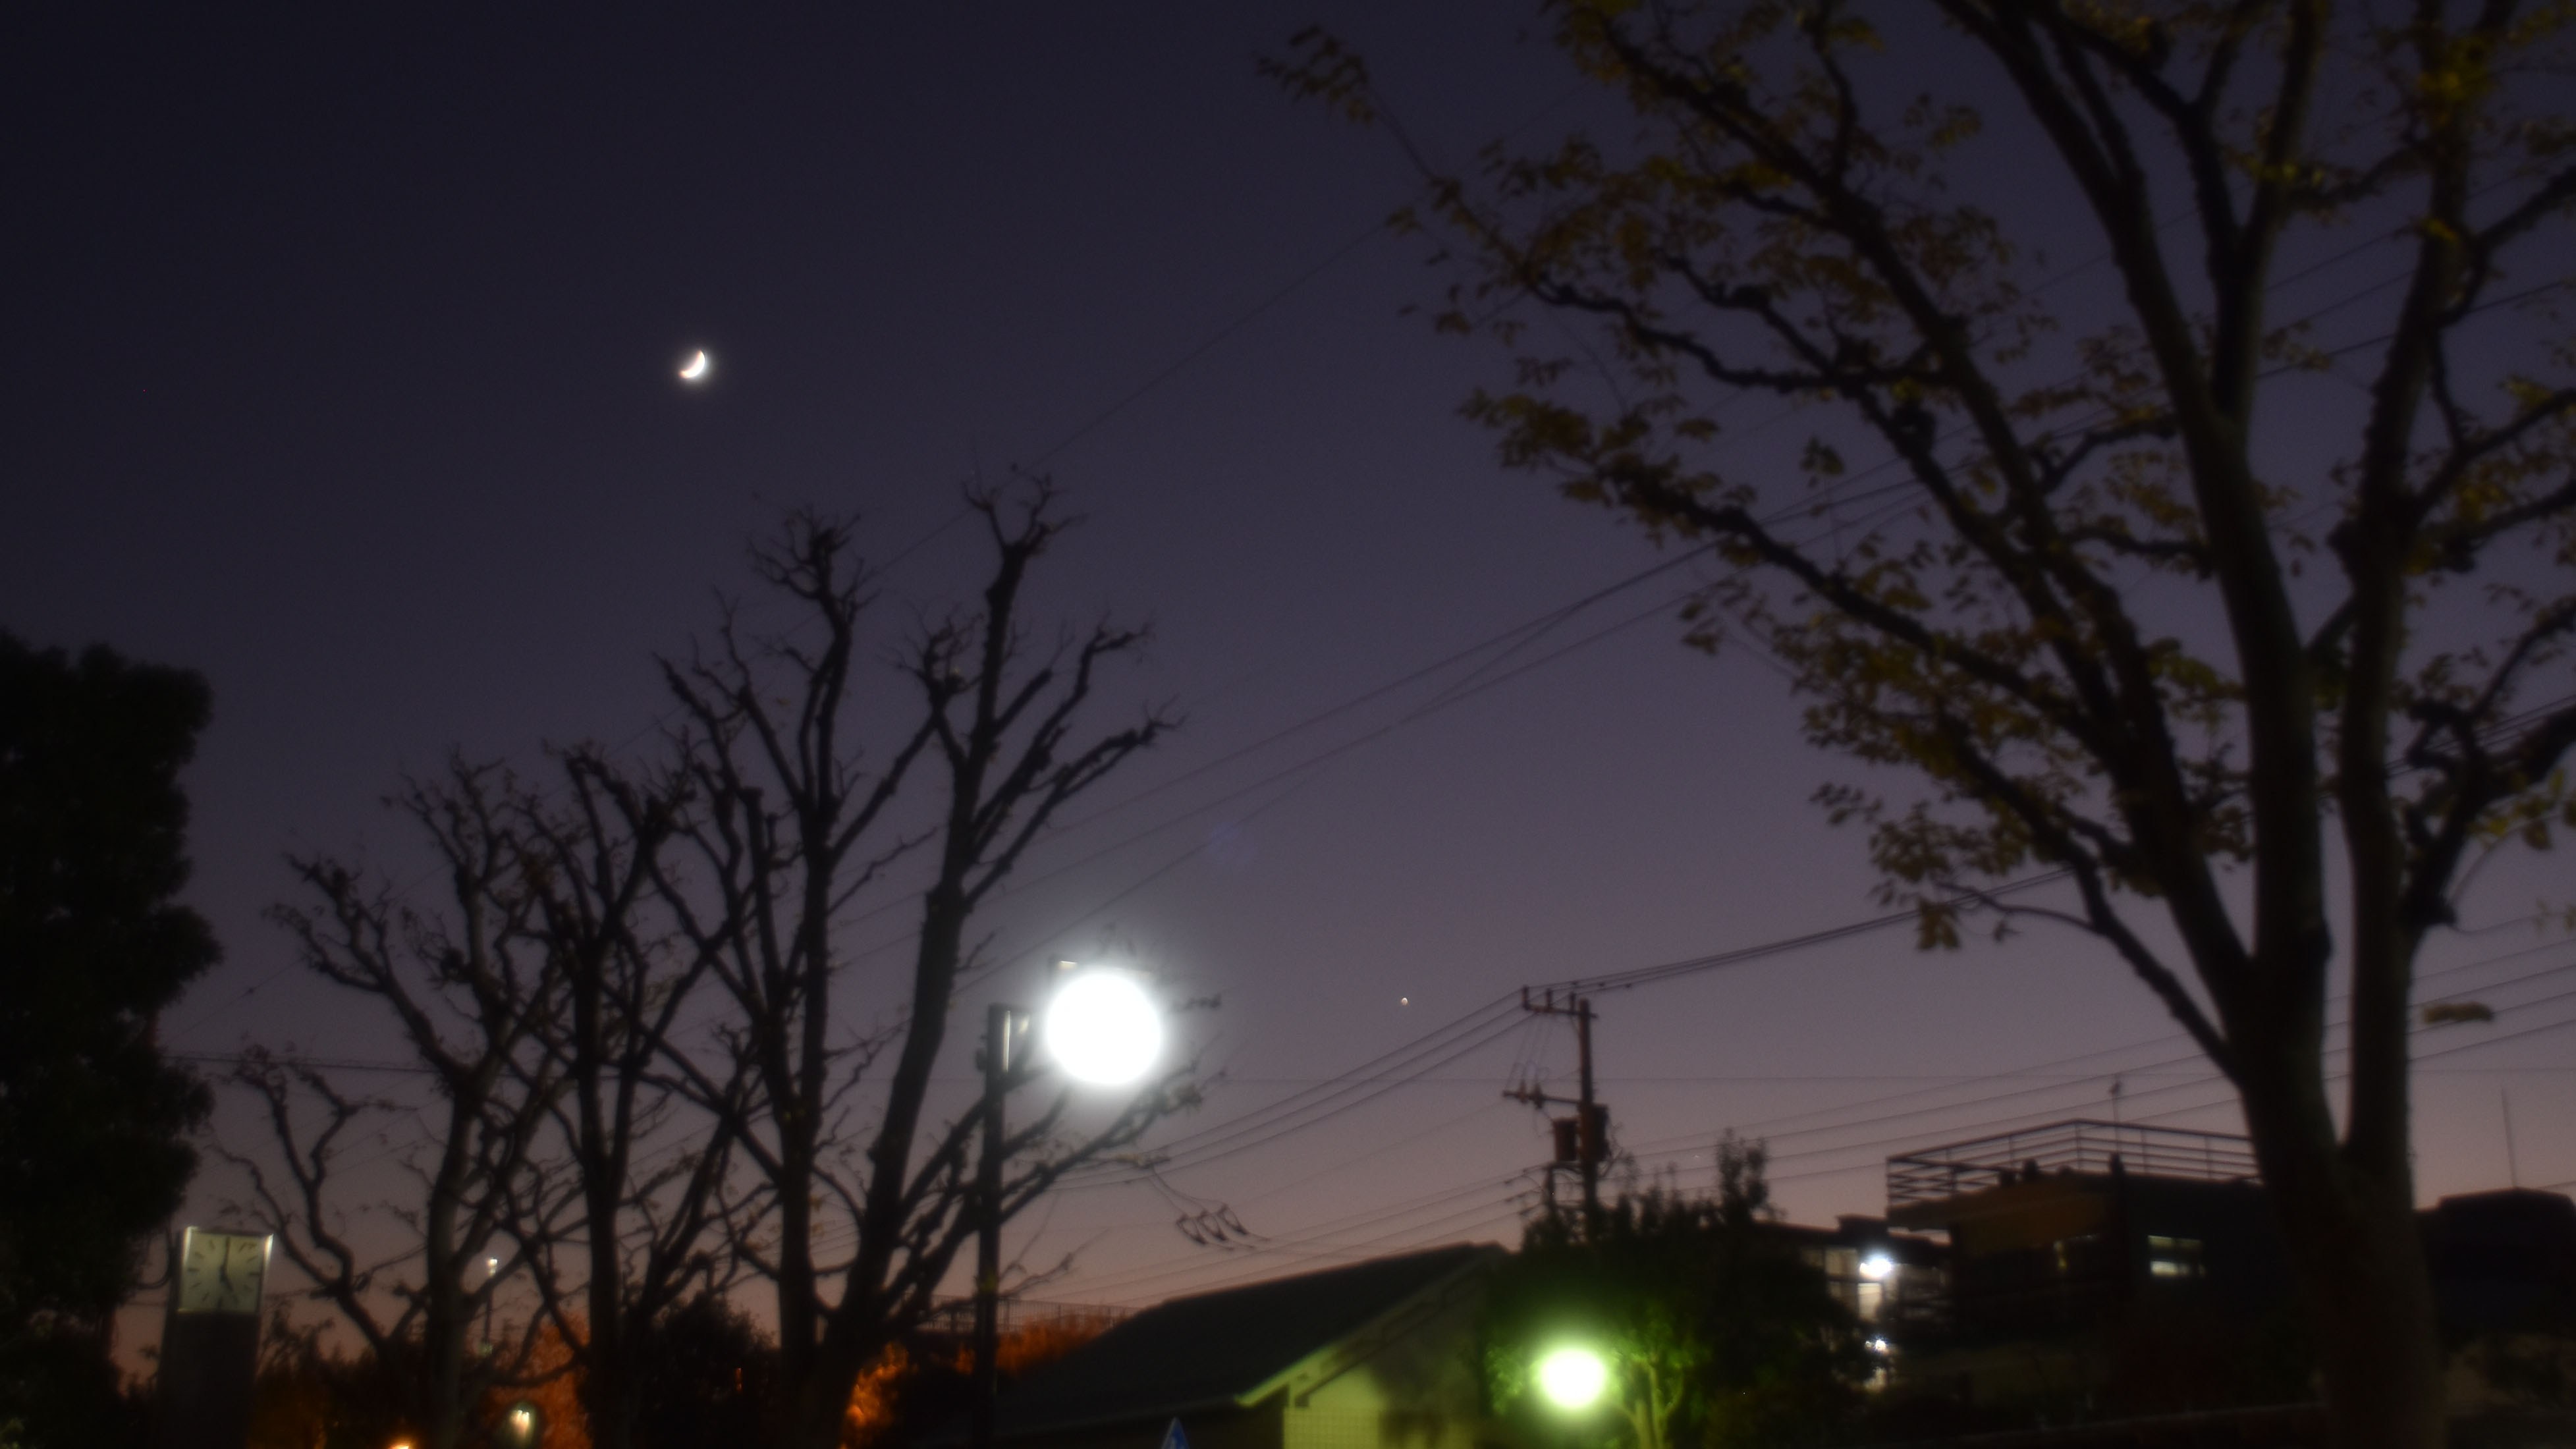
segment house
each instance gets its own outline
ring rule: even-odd
[[[1873,1338],[1879,1338],[1947,1305],[1948,1249],[1945,1243],[1920,1234],[1894,1231],[1886,1218],[1842,1214],[1832,1229],[1779,1222],[1766,1225],[1767,1231],[1793,1245],[1802,1259],[1822,1273],[1834,1295]]]
[[[2314,1394],[2278,1227],[2243,1137],[2078,1120],[1900,1154],[1887,1162],[1888,1227],[1947,1235],[1947,1281],[1908,1293],[1887,1323],[1895,1387],[1972,1406],[2028,1412],[2057,1423],[2122,1415],[2189,1421],[2213,1412],[2287,1412]],[[2576,1204],[2558,1193],[2513,1189],[2447,1197],[2419,1217],[2446,1340],[2456,1348],[2450,1389],[2455,1443],[2516,1443],[2533,1413],[2546,1443],[2566,1442],[2565,1396],[2576,1381]]]
[[[2447,1395],[2454,1410],[2510,1416],[2548,1408],[2576,1408],[2576,1201],[2552,1191],[2513,1188],[2445,1197],[2419,1216],[2446,1343],[2453,1347]],[[2576,1437],[2576,1423],[2561,1417],[2560,1431]]]
[[[2261,1188],[2249,1142],[2240,1137],[2082,1119],[1896,1155],[1886,1167],[1890,1227],[1944,1233],[1949,1243],[1948,1279],[1936,1302],[1921,1295],[1895,1335],[1897,1380],[1973,1402],[2041,1402],[2084,1413],[2114,1403],[2143,1412],[2306,1396],[2290,1343],[2289,1281],[2272,1210]]]
[[[996,1406],[996,1443],[1057,1449],[1153,1449],[1176,1422],[1191,1449],[1470,1449],[1499,1437],[1487,1417],[1471,1344],[1485,1276],[1507,1254],[1496,1244],[1446,1246],[1176,1299],[1139,1313],[1008,1391]],[[962,1442],[961,1430],[952,1430],[932,1442]]]
[[[2289,1290],[2277,1232],[2246,1139],[2219,1134],[2077,1120],[1894,1156],[1887,1165],[1889,1224],[1945,1232],[1950,1245],[1950,1326],[1964,1338],[2015,1336],[2089,1326],[2132,1306],[2155,1301],[2222,1301],[2235,1310],[2275,1306]]]
[[[2445,1197],[2421,1215],[2428,1262],[2446,1331],[2463,1338],[2485,1332],[2576,1332],[2576,1202],[2557,1192],[2515,1188]]]

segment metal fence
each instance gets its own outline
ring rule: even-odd
[[[2001,1186],[2031,1177],[2068,1173],[2106,1175],[2116,1171],[2142,1176],[2205,1181],[2255,1181],[2260,1178],[2249,1140],[2240,1136],[2078,1119],[1893,1156],[1887,1162],[1887,1196],[1890,1209]]]

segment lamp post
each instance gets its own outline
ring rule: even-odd
[[[1080,1084],[1121,1087],[1142,1078],[1159,1054],[1162,1036],[1161,1014],[1133,973],[1058,962],[1059,984],[1043,1013],[1044,1044],[1057,1069]],[[1032,1021],[1022,1008],[996,1002],[988,1006],[984,1047],[981,1144],[974,1198],[978,1217],[973,1354],[974,1370],[971,1442],[973,1449],[988,1449],[993,1442],[998,1381],[998,1314],[1006,1094],[1016,1065],[1014,1048]]]
[[[1025,1025],[1025,1016],[1006,1004],[989,1005],[983,1055],[984,1079],[982,1138],[975,1195],[978,1214],[973,1365],[972,1449],[988,1449],[993,1442],[995,1403],[998,1390],[998,1312],[1002,1163],[1004,1140],[1004,1106],[1015,1026]]]

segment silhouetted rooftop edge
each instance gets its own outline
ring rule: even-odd
[[[1430,1290],[1502,1260],[1507,1250],[1490,1243],[1452,1245],[1169,1300],[1137,1314],[1003,1394],[997,1410],[997,1439],[1010,1440],[1132,1420],[1174,1417],[1195,1411],[1249,1406],[1274,1390],[1281,1377],[1313,1355]],[[962,1418],[927,1439],[932,1446],[964,1442],[966,1427]]]

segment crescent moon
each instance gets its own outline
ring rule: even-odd
[[[678,376],[685,380],[693,382],[700,380],[706,375],[709,368],[709,360],[707,354],[702,350],[697,352],[689,363],[678,371]]]

